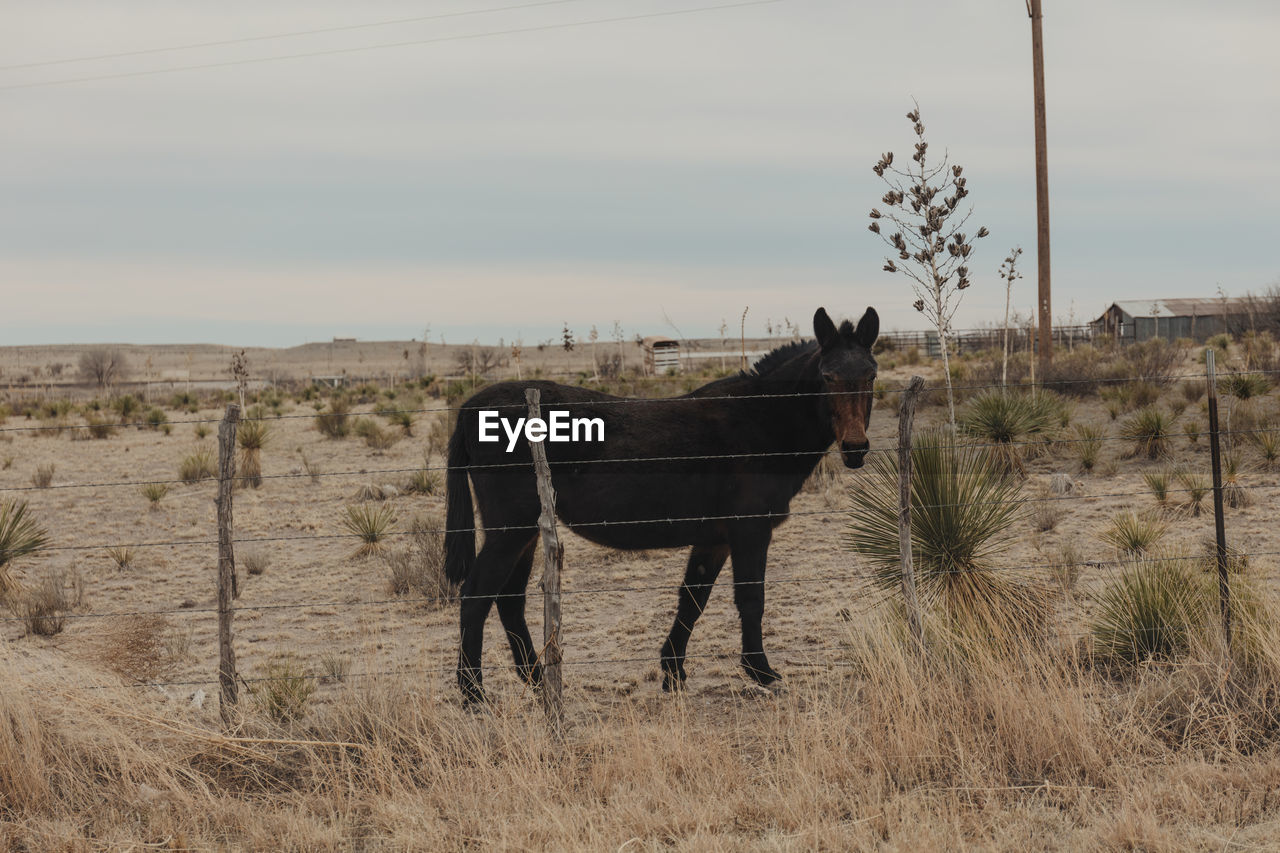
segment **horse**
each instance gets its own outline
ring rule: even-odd
[[[592,542],[620,550],[690,547],[674,623],[659,653],[665,692],[685,687],[685,661],[688,639],[726,560],[732,560],[734,598],[741,622],[741,664],[748,678],[764,687],[782,678],[768,661],[762,642],[766,563],[773,530],[788,517],[790,502],[836,440],[845,467],[861,468],[869,448],[867,436],[877,365],[871,349],[879,333],[879,316],[870,306],[855,326],[846,319],[838,328],[822,307],[814,313],[814,340],[788,343],[763,356],[751,369],[709,383],[683,396],[652,399],[622,398],[585,388],[540,381],[496,383],[479,391],[462,404],[448,446],[445,552],[445,575],[460,588],[460,637],[456,678],[466,704],[484,702],[481,663],[484,622],[495,603],[520,677],[533,688],[541,685],[542,673],[525,618],[525,594],[535,553],[540,509],[528,432],[512,431],[493,441],[494,414],[512,420],[527,413],[525,389],[539,389],[544,419],[551,410],[603,421],[602,441],[544,442],[556,498],[555,515],[573,531]],[[473,503],[468,478],[482,519],[483,545],[476,554]]]

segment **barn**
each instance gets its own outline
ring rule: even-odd
[[[1158,337],[1171,341],[1182,337],[1201,341],[1220,333],[1238,333],[1249,327],[1253,301],[1246,297],[1209,299],[1179,298],[1118,301],[1111,304],[1101,316],[1091,323],[1094,338],[1113,338],[1123,343],[1139,342]]]

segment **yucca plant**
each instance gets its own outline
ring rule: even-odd
[[[383,540],[396,521],[394,510],[387,504],[377,505],[362,503],[346,506],[346,517],[343,521],[343,526],[351,533],[359,538],[362,544],[355,552],[354,556],[363,556],[378,552],[383,547]]]
[[[430,456],[424,452],[422,467],[412,473],[406,485],[406,491],[427,495],[437,494],[441,487],[441,478],[438,472],[431,469]]]
[[[989,449],[957,446],[954,436],[946,430],[921,430],[912,449],[911,503],[912,507],[911,539],[920,598],[950,623],[998,640],[1007,640],[1042,623],[1046,599],[1042,589],[1016,581],[994,567],[994,558],[1005,550],[1022,515],[1021,484],[1003,472]],[[887,589],[896,589],[900,581],[898,525],[898,476],[896,456],[881,453],[872,459],[866,472],[854,480],[849,544],[872,564],[874,582]]]
[[[267,422],[260,419],[249,419],[240,424],[236,437],[240,450],[238,464],[239,468],[238,485],[259,488],[262,486],[261,451],[269,440],[270,432]]]
[[[289,656],[281,656],[269,662],[260,676],[255,678],[251,690],[264,712],[275,722],[284,723],[300,719],[305,713],[307,703],[317,688],[316,678],[300,662]]]
[[[1230,373],[1218,378],[1218,389],[1220,393],[1233,396],[1240,400],[1246,400],[1263,396],[1269,391],[1271,386],[1269,381],[1264,375],[1256,373]]]
[[[1096,650],[1105,659],[1130,665],[1151,659],[1163,660],[1176,658],[1189,650],[1196,626],[1203,614],[1203,585],[1187,562],[1179,559],[1135,560],[1098,594],[1091,629]]]
[[[1202,502],[1212,487],[1210,480],[1204,474],[1192,472],[1185,469],[1178,469],[1175,473],[1175,477],[1185,496],[1183,507],[1193,516],[1199,516],[1202,511]]]
[[[167,494],[169,490],[169,486],[162,482],[154,482],[144,485],[140,490],[142,495],[148,500],[151,507],[154,508],[158,506],[160,502]]]
[[[185,483],[191,484],[204,479],[214,478],[218,473],[213,461],[212,451],[208,448],[200,448],[184,457],[180,462],[178,472],[179,478]]]
[[[122,545],[118,546],[111,546],[106,549],[106,553],[120,571],[125,571],[132,567],[135,556],[135,549],[127,545]]]
[[[1023,452],[1019,444],[1054,429],[1061,416],[1061,403],[1047,393],[1033,397],[1028,394],[1009,394],[1001,390],[992,390],[974,397],[967,404],[957,424],[961,431],[995,445],[993,456],[1009,471],[1024,473]]]
[[[1241,508],[1249,506],[1252,501],[1248,488],[1242,484],[1243,463],[1239,454],[1234,452],[1224,455],[1222,462],[1222,495],[1224,503],[1231,508]]]
[[[1133,455],[1156,459],[1164,457],[1169,451],[1172,438],[1171,431],[1175,418],[1153,405],[1139,410],[1121,423],[1120,437],[1134,441]]]
[[[1259,432],[1254,435],[1254,441],[1258,446],[1265,466],[1269,468],[1273,466],[1280,455],[1280,431],[1268,429]]]
[[[48,532],[28,515],[28,505],[26,501],[0,500],[0,601],[6,601],[21,588],[9,571],[9,565],[15,560],[44,548],[49,542]]]
[[[1172,474],[1168,467],[1144,472],[1143,477],[1145,482],[1160,506],[1164,507],[1168,504],[1169,490]]]
[[[1088,472],[1093,471],[1100,455],[1105,434],[1105,429],[1085,424],[1076,424],[1074,443],[1082,470]]]
[[[1113,517],[1111,525],[1099,535],[1099,539],[1105,543],[1113,546],[1122,557],[1145,555],[1167,532],[1169,524],[1152,512],[1137,513],[1131,510],[1126,510],[1118,513]]]
[[[414,416],[411,411],[403,410],[396,410],[385,413],[385,415],[390,425],[396,425],[400,426],[405,437],[411,437],[413,434],[412,429],[414,422]]]

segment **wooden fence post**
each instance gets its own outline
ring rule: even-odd
[[[235,472],[235,453],[237,429],[240,418],[240,407],[234,403],[228,405],[218,433],[219,465],[218,495],[216,500],[218,531],[218,614],[220,713],[224,725],[230,725],[233,717],[233,709],[238,700],[237,677],[234,648],[232,642],[233,599],[238,597],[238,583],[236,574],[232,539],[233,529],[232,497]]]
[[[555,496],[544,444],[530,441],[541,511],[538,524],[542,540],[545,564],[543,576],[540,583],[544,596],[544,647],[541,657],[543,680],[542,693],[544,706],[556,737],[563,736],[564,717],[560,635],[561,627],[561,584],[560,575],[563,559],[563,547],[558,538],[555,516]],[[539,389],[530,388],[525,391],[530,419],[541,418]]]
[[[1207,347],[1205,353],[1210,441],[1214,505],[1214,514],[1221,617],[1228,655],[1231,649],[1232,637],[1228,567],[1223,498],[1215,356],[1213,347]]]
[[[912,427],[917,399],[925,384],[921,376],[913,376],[906,390],[902,394],[900,403],[898,443],[899,495],[899,510],[898,517],[902,591],[911,633],[919,649],[924,650],[923,629],[913,567],[911,536]]]

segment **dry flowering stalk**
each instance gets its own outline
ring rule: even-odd
[[[961,165],[950,165],[945,154],[939,164],[931,167],[918,103],[907,115],[916,136],[915,151],[905,168],[894,167],[894,153],[886,152],[872,169],[889,187],[882,200],[887,210],[871,209],[869,229],[895,251],[897,257],[886,257],[884,271],[906,274],[917,297],[913,306],[933,323],[938,333],[947,388],[950,423],[955,427],[955,410],[948,350],[948,331],[963,290],[970,286],[968,261],[974,241],[990,234],[983,226],[970,237],[962,230],[973,212],[960,204],[969,194]]]

